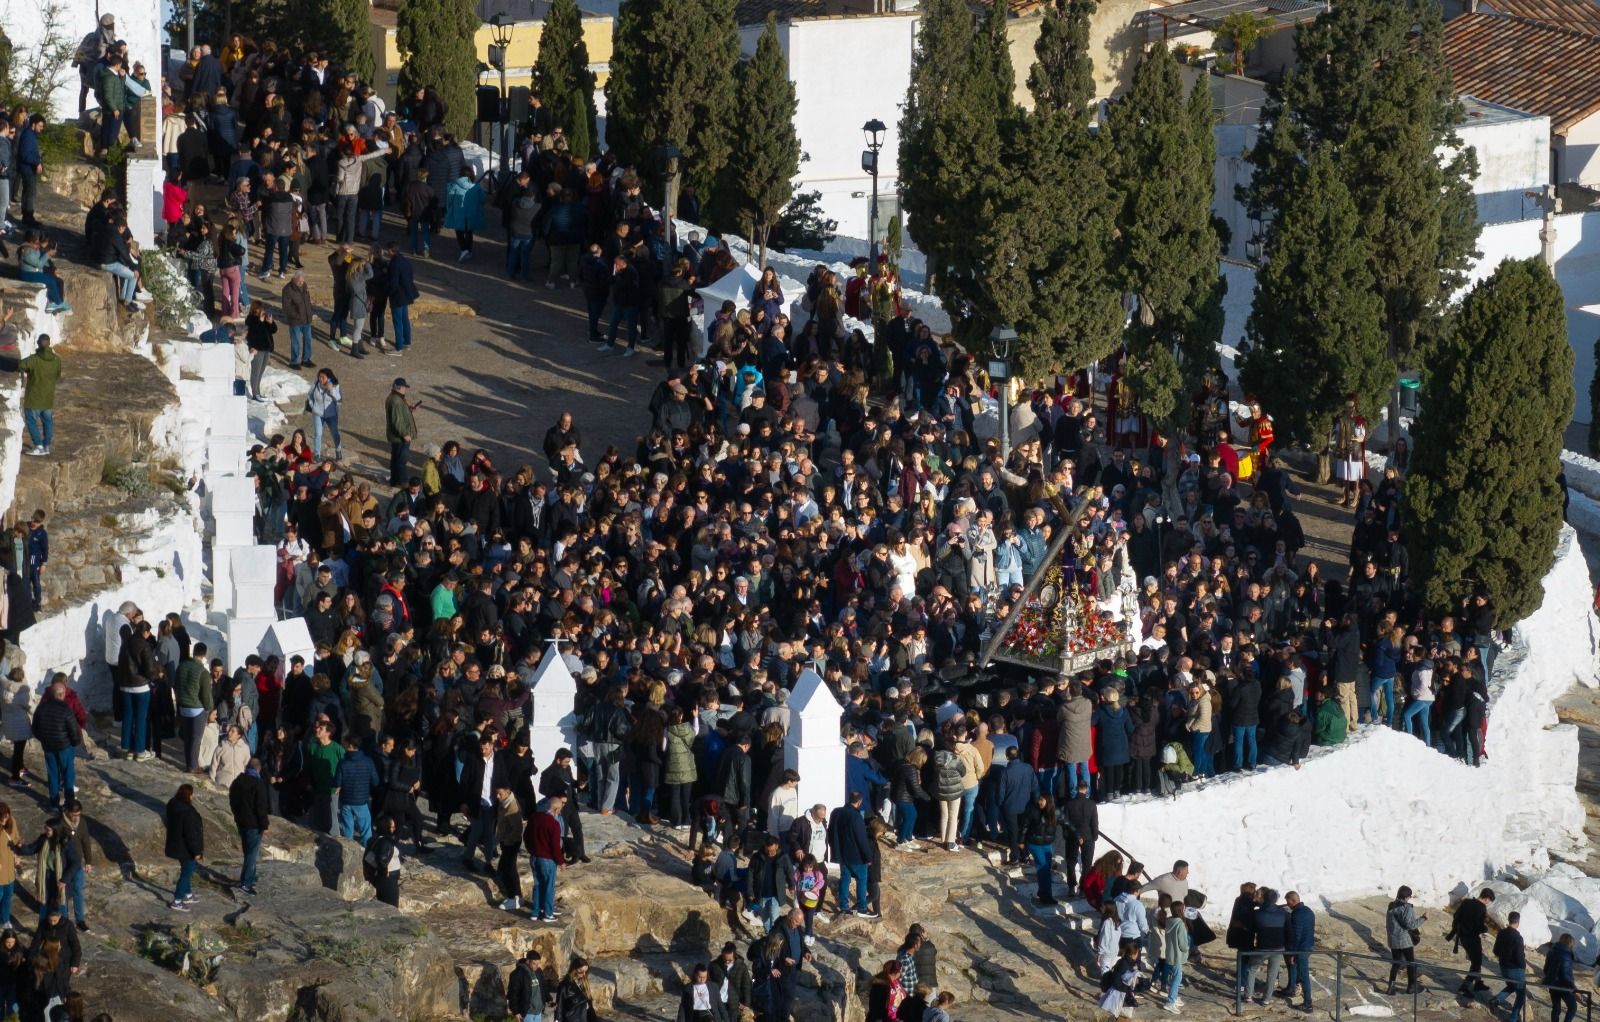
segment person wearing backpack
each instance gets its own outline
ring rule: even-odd
[[[384,816],[377,822],[374,833],[365,848],[362,861],[364,878],[375,887],[377,900],[398,909],[401,866],[399,843],[396,834],[396,819],[392,816]]]

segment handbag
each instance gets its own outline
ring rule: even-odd
[[[1413,928],[1407,931],[1413,946],[1419,946],[1422,940],[1422,934],[1420,929]]]

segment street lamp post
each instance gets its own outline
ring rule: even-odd
[[[989,340],[992,357],[988,364],[989,377],[998,384],[1000,395],[1000,429],[1002,461],[1008,461],[1011,450],[1009,427],[1009,388],[1011,351],[1018,334],[1008,326],[1001,325],[992,330]]]
[[[879,155],[882,148],[882,138],[886,128],[883,122],[875,118],[866,122],[862,128],[866,143],[866,149],[862,155],[862,169],[870,173],[872,180],[872,190],[869,211],[869,247],[871,268],[870,272],[876,272],[878,256],[878,239],[877,235]]]
[[[504,12],[497,12],[490,20],[492,35],[492,44],[490,48],[490,64],[499,70],[500,110],[499,143],[496,147],[500,153],[500,165],[502,176],[509,174],[510,148],[507,127],[510,121],[506,58],[513,31],[513,22]]]

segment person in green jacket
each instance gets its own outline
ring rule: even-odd
[[[390,485],[397,487],[404,485],[406,481],[405,473],[410,447],[416,432],[414,412],[422,402],[412,402],[407,399],[408,383],[404,378],[395,378],[385,406],[386,438],[390,446]]]
[[[96,99],[100,112],[100,128],[99,147],[101,156],[118,142],[122,128],[124,114],[128,101],[128,90],[126,86],[126,68],[121,54],[114,52],[108,55],[106,65],[100,72],[95,89]]]
[[[180,726],[180,739],[185,745],[185,769],[194,774],[202,773],[199,754],[201,742],[208,716],[213,707],[213,697],[210,669],[206,661],[207,648],[204,643],[196,643],[192,647],[191,657],[180,664],[177,670],[174,687]]]
[[[313,792],[313,827],[325,834],[332,834],[336,816],[335,807],[338,796],[338,768],[346,752],[339,743],[332,741],[332,729],[325,721],[315,724],[314,736],[308,744],[306,759]]]
[[[460,581],[454,572],[446,572],[432,592],[431,597],[432,621],[448,620],[454,616],[458,607],[457,593]]]
[[[1317,707],[1313,740],[1316,745],[1335,745],[1341,743],[1347,735],[1348,725],[1345,715],[1337,700],[1332,698],[1324,698]]]
[[[31,446],[28,454],[38,456],[48,455],[53,437],[53,411],[57,384],[61,375],[61,361],[52,348],[50,336],[41,334],[37,341],[37,352],[20,361],[19,368],[25,379],[23,402],[24,418]]]

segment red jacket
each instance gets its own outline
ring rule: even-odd
[[[552,860],[559,868],[563,858],[561,844],[561,825],[556,816],[546,810],[535,813],[525,828],[525,845],[532,858]]]
[[[64,701],[74,715],[78,723],[80,730],[87,728],[88,715],[75,690],[68,686]]]

